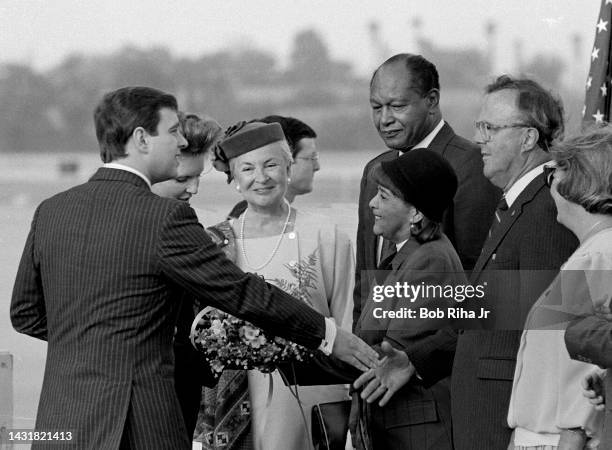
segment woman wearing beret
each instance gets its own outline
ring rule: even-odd
[[[612,127],[600,129],[590,130],[581,135],[564,141],[550,149],[554,162],[545,168],[551,194],[557,208],[557,220],[577,236],[580,245],[564,264],[558,275],[533,306],[528,316],[519,349],[508,416],[509,425],[515,430],[509,449],[537,448],[556,449],[572,449],[595,448],[598,437],[604,413],[594,408],[582,394],[581,381],[598,368],[592,363],[603,363],[607,355],[582,352],[588,347],[592,348],[594,334],[589,319],[577,324],[569,320],[581,316],[596,316],[596,311],[609,308],[612,295],[612,182]],[[601,351],[610,350],[602,341]],[[610,449],[610,444],[602,445],[600,449]]]
[[[290,150],[293,160],[290,179],[285,197],[292,204],[296,196],[307,194],[312,192],[315,172],[319,171],[320,167],[316,142],[317,134],[309,125],[298,119],[291,117],[275,115],[271,115],[254,121],[265,123],[279,123],[281,126]],[[241,200],[230,212],[227,218],[238,218],[243,213],[247,206],[246,200]]]
[[[325,217],[303,214],[291,207],[285,198],[291,172],[292,157],[281,127],[278,123],[242,122],[228,129],[216,149],[215,168],[228,173],[228,182],[235,181],[235,188],[243,195],[248,207],[239,217],[217,226],[223,236],[221,245],[235,245],[235,262],[243,270],[256,273],[303,301],[325,316],[334,318],[338,326],[350,329],[354,256],[349,238]],[[310,430],[306,429],[297,402],[276,371],[270,375],[252,371],[224,371],[217,388],[206,392],[196,433],[200,435],[205,448],[252,448],[260,450],[273,450],[310,449]],[[312,404],[348,398],[346,385],[299,387],[299,397],[309,423]]]
[[[418,314],[421,308],[446,310],[450,306],[458,306],[452,298],[426,298],[422,296],[411,301],[396,295],[376,302],[372,293],[363,309],[355,331],[365,342],[373,346],[379,346],[384,354],[399,362],[399,370],[404,373],[401,383],[389,384],[376,376],[375,369],[361,376],[354,385],[362,390],[354,394],[352,412],[354,428],[353,433],[358,449],[394,450],[415,449],[452,449],[451,432],[449,378],[453,360],[456,337],[448,318],[420,319]],[[444,158],[428,149],[413,149],[392,162],[383,162],[374,169],[373,175],[378,185],[377,195],[369,202],[375,218],[373,232],[394,243],[389,255],[383,255],[376,278],[379,285],[390,286],[409,284],[415,286],[465,286],[467,282],[458,256],[449,240],[440,229],[443,213],[451,204],[457,188],[457,178],[452,168]],[[403,306],[418,312],[416,318],[395,319],[382,317],[378,308],[388,311],[399,311]]]

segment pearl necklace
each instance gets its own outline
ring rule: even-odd
[[[278,251],[284,235],[286,231],[289,221],[291,214],[291,207],[289,203],[286,199],[283,199],[288,208],[288,212],[282,230],[274,248],[272,252],[262,265],[255,267],[251,265],[247,256],[246,252],[244,236],[244,229],[245,219],[249,208],[245,209],[241,219],[239,240],[241,241],[242,252],[246,265],[255,271],[261,270],[267,266],[272,260]]]

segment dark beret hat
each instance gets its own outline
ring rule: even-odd
[[[420,211],[429,219],[437,222],[441,222],[444,211],[450,206],[456,193],[458,181],[454,170],[445,158],[434,152],[426,149],[413,149],[394,160],[381,162],[381,168],[395,186],[402,194],[406,202],[410,203]]]
[[[281,125],[277,123],[266,124],[259,122],[252,122],[245,125],[235,133],[219,142],[219,146],[228,160],[274,142],[285,140],[285,137]]]

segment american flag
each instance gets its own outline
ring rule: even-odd
[[[602,0],[598,21],[596,27],[594,45],[590,56],[591,62],[589,73],[586,84],[585,104],[582,112],[583,124],[608,122],[610,119],[610,98],[612,94],[611,90],[612,68],[610,67],[611,45],[612,0]]]

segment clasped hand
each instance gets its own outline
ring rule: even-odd
[[[376,351],[368,345],[361,339],[353,334],[338,327],[332,351],[332,355],[362,371],[365,371],[378,366],[378,355]]]
[[[593,405],[596,410],[602,411],[605,407],[605,389],[603,381],[604,374],[599,370],[595,370],[584,377],[584,378],[581,382],[581,386],[583,389],[583,394],[589,401]]]
[[[377,400],[382,396],[378,404],[381,407],[385,406],[395,393],[403,386],[408,383],[415,373],[415,369],[405,352],[394,349],[388,342],[384,341],[381,346],[381,351],[383,356],[380,360],[377,367],[370,369],[359,377],[353,384],[355,389],[359,389],[365,386],[360,394],[361,398],[371,403]]]

